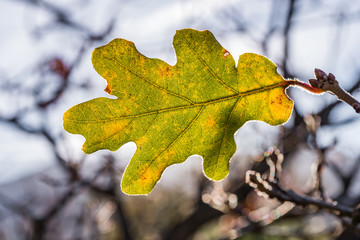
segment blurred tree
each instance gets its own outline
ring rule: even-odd
[[[360,83],[358,54],[360,3],[356,1],[323,1],[279,0],[231,1],[214,6],[214,1],[177,1],[172,5],[166,1],[154,1],[150,5],[144,1],[89,1],[77,0],[62,2],[39,0],[2,1],[1,5],[31,18],[18,25],[26,24],[26,34],[13,36],[11,31],[18,26],[11,22],[2,37],[12,42],[2,41],[3,46],[13,46],[14,51],[4,48],[0,68],[0,126],[2,130],[2,162],[15,162],[17,157],[33,155],[56,163],[38,173],[0,185],[0,239],[197,239],[319,239],[360,239],[357,206],[360,201],[360,187],[357,181],[360,157],[358,116],[344,104],[340,104],[331,96],[317,97],[306,95],[297,90],[290,90],[289,95],[297,101],[291,120],[272,134],[268,127],[259,123],[249,124],[235,136],[240,149],[233,158],[230,175],[223,182],[212,182],[204,178],[200,171],[192,171],[195,181],[190,190],[176,186],[171,188],[160,185],[147,197],[130,197],[121,193],[119,182],[127,157],[116,153],[102,152],[88,156],[75,152],[79,144],[61,128],[62,113],[69,107],[85,99],[98,88],[99,78],[89,66],[91,50],[125,33],[126,17],[136,13],[129,11],[129,5],[142,6],[141,15],[148,11],[154,21],[162,8],[171,13],[159,22],[173,22],[174,8],[183,9],[181,21],[163,26],[173,32],[177,27],[209,28],[236,57],[241,51],[253,51],[267,56],[275,62],[284,76],[304,79],[312,77],[310,73],[316,67],[333,71],[348,91],[357,96]],[[29,49],[21,46],[24,36],[31,42]],[[256,142],[249,150],[243,139],[245,133],[247,141]],[[22,16],[12,14],[9,9],[8,19],[16,19]],[[14,139],[21,134],[22,142]],[[246,130],[256,134],[251,138]],[[31,171],[30,165],[22,169]]]

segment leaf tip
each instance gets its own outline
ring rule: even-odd
[[[88,151],[90,150],[84,145],[86,144],[83,145],[81,150],[86,154],[88,154],[92,153],[92,151]]]
[[[148,189],[133,187],[132,188],[129,184],[125,184],[123,179],[120,185],[121,191],[127,195],[136,196],[145,196],[150,195],[148,194],[152,191],[152,187],[150,190]]]
[[[65,131],[69,132],[67,128],[67,121],[68,117],[67,114],[68,116],[67,112],[67,110],[63,115],[63,123],[62,124]]]
[[[72,133],[73,133],[73,125],[71,119],[73,115],[73,108],[75,107],[73,107],[64,112],[63,117],[63,127],[67,132]]]

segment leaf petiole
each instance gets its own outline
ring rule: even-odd
[[[295,79],[286,80],[287,85],[290,86],[297,86],[302,88],[312,93],[316,94],[320,94],[326,91],[322,90],[324,89],[314,87],[310,85],[295,78]]]

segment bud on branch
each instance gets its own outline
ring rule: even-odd
[[[315,68],[315,73],[316,79],[309,79],[309,83],[310,83],[312,87],[333,93],[335,95],[341,100],[347,103],[354,108],[357,113],[360,113],[360,102],[355,99],[348,93],[343,89],[340,86],[334,75],[331,73],[327,74],[323,71],[319,69]]]

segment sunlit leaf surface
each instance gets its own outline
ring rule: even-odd
[[[71,133],[83,135],[86,139],[83,149],[85,153],[91,153],[100,149],[116,150],[125,143],[132,141],[136,143],[137,149],[124,174],[121,185],[124,192],[130,194],[146,194],[151,191],[165,169],[170,165],[182,162],[195,153],[203,157],[203,166],[206,176],[214,180],[222,180],[228,173],[229,160],[235,151],[234,133],[249,120],[260,120],[272,125],[282,124],[290,118],[293,102],[285,95],[286,82],[276,71],[276,66],[265,57],[250,53],[241,55],[237,67],[231,54],[220,45],[209,31],[200,31],[185,29],[176,32],[173,43],[178,61],[174,67],[160,60],[147,58],[139,53],[132,42],[122,39],[115,39],[107,45],[94,50],[92,59],[95,70],[109,83],[104,90],[118,99],[97,98],[73,107],[64,114],[64,128]]]

